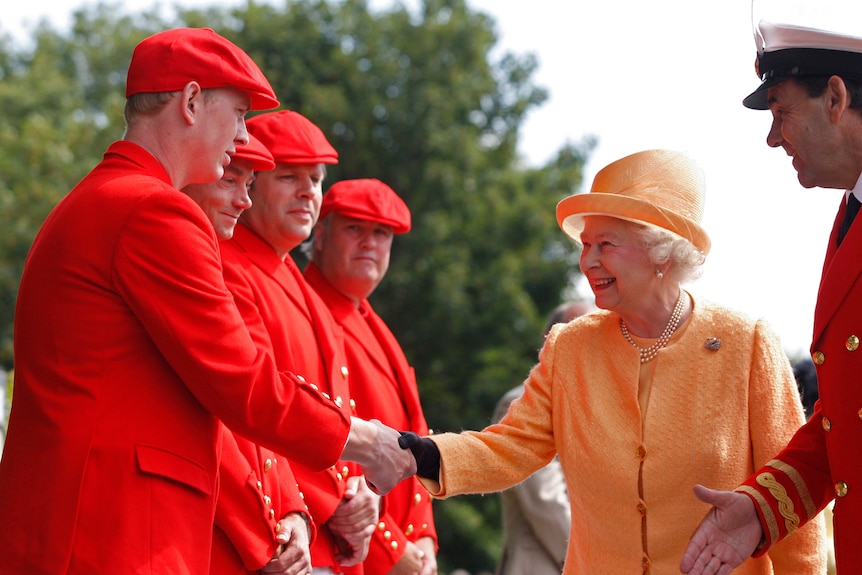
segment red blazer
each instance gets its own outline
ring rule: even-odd
[[[224,283],[216,238],[212,226],[195,202],[170,185],[168,175],[155,158],[134,143],[122,141],[111,145],[101,163],[54,208],[34,241],[21,280],[16,311],[14,400],[0,471],[0,574],[136,573],[206,574],[209,566],[220,441],[218,417],[243,434],[321,469],[337,460],[349,431],[349,419],[313,387],[288,373],[279,374],[270,355],[256,347]]]
[[[275,541],[276,525],[279,519],[292,512],[303,513],[310,522],[309,512],[292,471],[286,459],[235,434],[222,425],[223,444],[220,465],[220,479],[213,537],[211,573],[238,574],[256,574],[273,556],[277,546]],[[313,523],[309,523],[314,537]]]
[[[315,381],[323,392],[341,406],[346,415],[351,412],[342,331],[334,322],[326,306],[308,285],[290,258],[283,262],[269,245],[240,223],[236,228],[232,239],[221,244],[226,282],[235,299],[254,340],[260,345],[273,348],[277,365],[292,365],[298,375],[309,381]],[[346,477],[360,472],[354,463],[340,463],[322,472],[315,471],[299,463],[291,464],[313,520],[320,529],[312,545],[312,562],[315,567],[331,567],[338,573],[341,569],[335,558],[336,545],[328,530],[324,527],[344,495]],[[312,426],[321,437],[327,435],[329,430],[325,427]]]
[[[395,337],[366,300],[357,307],[328,283],[316,266],[312,263],[307,266],[304,274],[308,282],[328,305],[335,319],[344,328],[348,367],[350,371],[350,393],[355,402],[357,415],[364,419],[376,419],[393,428],[413,431],[423,436],[428,434],[428,427],[421,407],[415,375]],[[366,575],[386,575],[403,554],[405,541],[415,542],[419,537],[430,537],[437,541],[430,496],[414,476],[402,482],[384,497],[385,514],[380,520],[366,560],[363,564]]]
[[[862,257],[862,221],[856,220],[840,246],[836,247],[837,234],[847,206],[842,203],[835,221],[826,255],[814,318],[814,335],[811,350],[817,371],[819,398],[812,416],[775,460],[760,470],[739,489],[752,497],[763,524],[767,542],[761,552],[793,530],[796,524],[803,524],[835,498],[833,520],[836,567],[839,573],[854,573],[862,564],[862,547],[858,543],[858,534],[862,528],[862,392]]]

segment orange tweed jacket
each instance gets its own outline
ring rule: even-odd
[[[657,357],[647,413],[642,413],[638,400],[639,362],[637,351],[622,338],[616,314],[602,310],[553,329],[526,381],[524,397],[514,402],[504,420],[481,431],[432,436],[441,453],[440,486],[431,493],[437,497],[502,490],[517,483],[559,455],[568,484],[573,519],[564,573],[627,573],[676,574],[687,541],[708,509],[691,494],[695,482],[719,489],[733,489],[762,464],[772,458],[803,422],[803,413],[790,366],[778,340],[763,321],[753,321],[737,313],[709,303],[696,302],[692,316]],[[775,574],[825,574],[825,528],[821,519],[801,529],[788,540],[774,547],[767,556],[748,560],[733,573],[740,575]],[[704,345],[708,338],[720,339],[717,350]]]

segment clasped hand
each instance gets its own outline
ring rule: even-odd
[[[342,459],[359,463],[363,469],[369,487],[378,494],[385,495],[400,482],[416,473],[416,461],[411,451],[400,447],[398,441],[400,433],[376,420],[368,421],[353,417],[349,438],[342,455]]]

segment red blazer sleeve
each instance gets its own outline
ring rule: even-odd
[[[197,207],[160,194],[151,194],[142,199],[130,217],[114,251],[114,282],[125,301],[150,335],[161,353],[198,400],[232,429],[278,452],[318,469],[326,468],[337,460],[346,442],[351,422],[345,413],[313,387],[288,372],[278,373],[269,350],[255,345],[224,282],[218,245],[209,222]],[[297,421],[314,421],[316,425],[296,425]],[[327,428],[327,434],[318,433],[319,428]]]
[[[219,472],[219,491],[216,508],[215,525],[226,537],[230,546],[240,560],[245,569],[251,571],[260,570],[275,553],[275,530],[277,519],[272,511],[271,500],[262,487],[262,483],[245,457],[240,451],[234,436],[226,427],[222,426],[222,451]],[[213,570],[217,572],[224,569],[225,555],[231,556],[223,550],[219,561],[213,561]],[[215,548],[226,544],[218,539],[213,543]]]
[[[367,557],[364,563],[366,573],[388,573],[400,559],[403,554],[407,542],[414,542],[422,537],[432,537],[437,548],[437,534],[434,526],[430,495],[415,478],[411,478],[401,483],[412,489],[414,494],[412,506],[406,525],[402,525],[397,519],[388,513],[384,512],[376,526]],[[384,507],[387,500],[384,498]]]
[[[766,553],[770,547],[796,530],[817,515],[834,497],[834,490],[827,458],[819,401],[811,418],[796,433],[786,448],[749,478],[735,490],[749,496],[753,501],[762,525],[766,541],[756,552],[755,557]]]
[[[264,450],[245,440],[234,436],[226,427],[222,426],[223,445],[220,466],[220,488],[217,501],[215,525],[221,536],[214,538],[212,572],[229,574],[240,572],[240,567],[250,571],[256,571],[262,568],[274,554],[276,548],[275,535],[278,520],[291,513],[302,513],[309,521],[312,541],[316,532],[294,475],[286,459],[278,459],[274,453]]]
[[[400,559],[404,552],[408,539],[404,531],[399,528],[396,520],[388,514],[384,513],[379,520],[372,537],[367,558],[363,563],[365,570],[369,573],[388,573]]]

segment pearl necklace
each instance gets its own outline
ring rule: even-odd
[[[641,364],[649,362],[656,357],[658,353],[667,343],[678,327],[686,302],[685,292],[680,289],[680,294],[669,320],[663,332],[653,344],[646,348],[641,348],[631,337],[624,319],[620,318],[620,329],[624,338],[634,347],[639,351]]]

